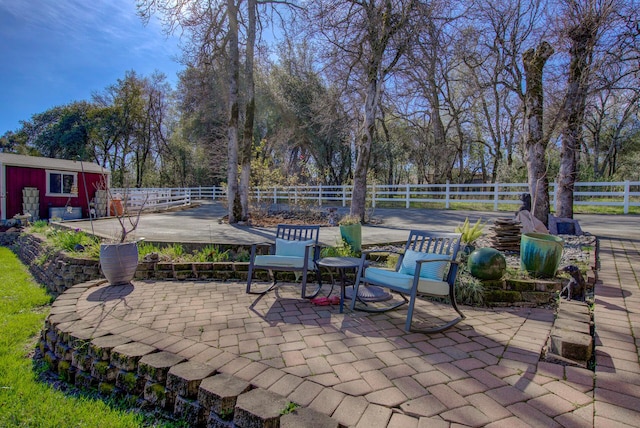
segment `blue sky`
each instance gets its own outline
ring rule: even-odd
[[[174,60],[180,53],[177,37],[166,38],[156,20],[145,27],[136,14],[135,0],[0,0],[0,136],[9,130],[13,131],[19,128],[19,120],[29,120],[33,114],[40,113],[52,107],[80,100],[90,100],[92,92],[101,91],[124,76],[127,70],[133,70],[146,77],[156,70],[164,72],[173,86],[177,80],[176,74],[183,67]]]

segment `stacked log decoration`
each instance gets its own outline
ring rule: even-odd
[[[494,224],[492,227],[493,234],[491,240],[493,248],[505,252],[520,252],[521,228],[521,223],[513,218],[500,218],[495,220]]]

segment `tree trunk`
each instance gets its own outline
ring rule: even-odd
[[[227,129],[228,135],[227,195],[229,223],[237,223],[238,217],[242,214],[237,211],[236,198],[238,191],[238,133],[239,111],[239,92],[238,88],[239,74],[238,21],[238,10],[234,0],[227,0],[229,25],[229,107],[229,120]]]
[[[588,87],[588,80],[592,55],[597,33],[596,21],[592,16],[588,16],[569,31],[569,37],[571,41],[570,58],[567,93],[562,109],[562,117],[565,123],[562,133],[561,162],[558,176],[557,217],[573,218],[573,207],[574,185],[576,180],[578,153],[582,143],[583,135],[582,131]]]
[[[253,131],[255,111],[254,66],[254,50],[256,35],[256,0],[248,0],[248,21],[245,72],[246,85],[246,110],[242,144],[240,151],[241,174],[240,177],[240,189],[241,217],[243,221],[247,221],[249,214],[249,190],[251,170],[251,154],[253,138]]]
[[[526,134],[525,147],[525,158],[527,166],[529,191],[532,199],[532,214],[546,225],[548,224],[548,215],[550,211],[548,188],[548,179],[546,167],[546,155],[547,141],[544,135],[543,126],[543,90],[542,79],[544,65],[554,51],[550,44],[544,41],[534,48],[527,50],[523,55],[523,62],[526,78],[525,103],[525,130]]]
[[[350,214],[359,217],[361,221],[365,221],[367,180],[367,173],[375,129],[376,107],[378,105],[379,89],[378,81],[376,72],[371,72],[366,92],[364,111],[364,124],[354,172],[353,189]]]

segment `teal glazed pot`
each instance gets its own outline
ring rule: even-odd
[[[526,271],[532,276],[542,278],[550,278],[555,276],[562,257],[564,240],[554,235],[535,233],[526,233],[521,236],[520,254],[521,262],[521,269]]]
[[[472,251],[468,258],[467,265],[469,271],[471,275],[477,278],[485,280],[496,280],[502,278],[506,270],[507,265],[505,258],[501,252],[492,248],[482,248]]]
[[[340,225],[339,227],[342,239],[346,241],[353,249],[355,252],[361,252],[362,240],[361,224],[352,224],[350,225]]]

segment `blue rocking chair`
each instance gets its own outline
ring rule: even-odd
[[[384,312],[397,308],[408,303],[408,311],[405,326],[407,332],[435,333],[443,331],[453,326],[466,317],[457,306],[455,295],[455,283],[458,267],[456,259],[460,247],[461,233],[445,233],[411,230],[404,249],[404,253],[400,254],[395,270],[391,270],[372,267],[365,268],[366,253],[363,253],[355,284],[353,296],[357,296],[359,287],[363,284],[369,284],[389,289],[399,294],[402,300],[393,302],[381,308],[358,305],[357,309],[369,312]],[[448,297],[450,302],[458,317],[444,324],[430,328],[418,328],[412,324],[415,302],[419,295],[439,297]],[[353,298],[351,304],[351,310],[356,309],[357,298]]]

